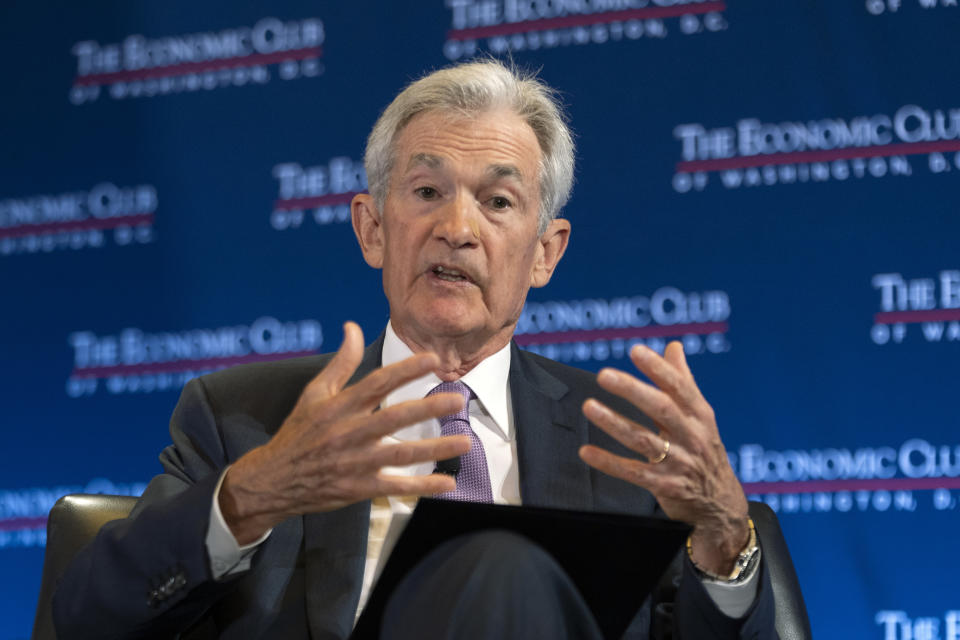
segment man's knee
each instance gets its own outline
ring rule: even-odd
[[[490,638],[533,637],[543,631],[556,638],[580,638],[599,637],[595,622],[572,582],[552,556],[527,538],[507,531],[490,530],[453,539],[438,547],[419,563],[399,584],[385,611],[383,631],[385,637],[408,637],[397,629],[409,629],[411,622],[424,637],[451,638]]]
[[[446,557],[445,563],[449,566],[454,564],[472,568],[473,577],[496,582],[511,582],[524,577],[528,577],[541,573],[553,574],[562,572],[555,559],[541,547],[524,536],[504,530],[488,530],[450,540],[436,550],[439,554]]]

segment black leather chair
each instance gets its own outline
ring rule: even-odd
[[[127,517],[137,499],[127,496],[72,494],[59,499],[50,512],[47,527],[47,542],[41,586],[32,640],[55,640],[56,636],[52,621],[51,602],[56,583],[75,553],[94,537],[101,526],[111,520]],[[811,632],[805,605],[792,561],[776,516],[768,505],[751,501],[749,507],[771,577],[776,601],[776,627],[781,640],[810,640]]]
[[[92,539],[105,522],[127,517],[136,502],[137,498],[128,496],[81,494],[70,494],[59,499],[49,513],[47,525],[47,538],[42,579],[32,636],[32,640],[56,640],[51,607],[53,592],[60,577],[75,554]]]
[[[781,640],[810,640],[812,634],[808,616],[799,583],[792,560],[776,515],[767,504],[759,502],[749,502],[749,513],[754,522],[762,550],[763,560],[767,565],[770,575],[776,603],[776,629]]]

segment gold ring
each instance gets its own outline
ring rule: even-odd
[[[662,462],[667,456],[669,452],[670,448],[670,441],[666,439],[663,439],[664,444],[661,452],[657,458],[648,460],[650,464],[658,464]]]

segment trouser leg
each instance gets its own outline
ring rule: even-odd
[[[591,612],[570,579],[548,553],[524,537],[504,531],[488,531],[457,538],[442,545],[429,554],[399,583],[385,610],[380,638],[392,640],[466,640],[495,639],[500,640],[549,638],[553,640],[599,640],[602,636]]]

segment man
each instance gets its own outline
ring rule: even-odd
[[[491,60],[456,66],[429,75],[404,90],[382,114],[369,137],[365,159],[371,191],[352,200],[353,226],[366,263],[381,270],[391,318],[383,336],[365,350],[359,326],[346,323],[343,343],[335,355],[230,369],[192,382],[186,387],[171,422],[172,445],[160,456],[166,472],[152,481],[130,519],[107,525],[67,572],[53,603],[61,636],[191,634],[204,637],[347,637],[371,582],[384,523],[412,506],[398,496],[446,494],[458,500],[471,482],[470,499],[651,514],[655,507],[694,526],[676,598],[672,630],[681,637],[773,635],[770,586],[751,536],[746,500],[726,457],[711,408],[698,391],[679,344],[669,344],[663,357],[642,346],[631,350],[632,361],[656,386],[609,368],[596,376],[518,351],[511,341],[529,287],[546,285],[568,245],[570,222],[555,217],[568,198],[573,172],[573,144],[550,89]],[[576,637],[597,637],[595,622],[567,614],[577,597],[543,557],[514,539],[445,550],[403,590],[404,604],[388,610],[388,633],[459,637],[464,612],[477,607],[487,621],[509,620],[516,626],[483,628],[487,637],[510,635]],[[543,594],[524,582],[499,590],[503,575],[485,570],[500,559],[533,558],[530,571],[552,575]],[[450,572],[430,568],[466,566],[465,576],[484,575],[476,592],[441,582]],[[420,593],[451,595],[450,610],[423,611]],[[456,476],[431,472],[437,461],[460,457],[468,469]],[[648,605],[639,612],[629,634],[645,638],[654,616]],[[520,621],[527,596],[538,599],[548,614]],[[470,427],[460,435],[446,435],[445,427],[455,413]]]

